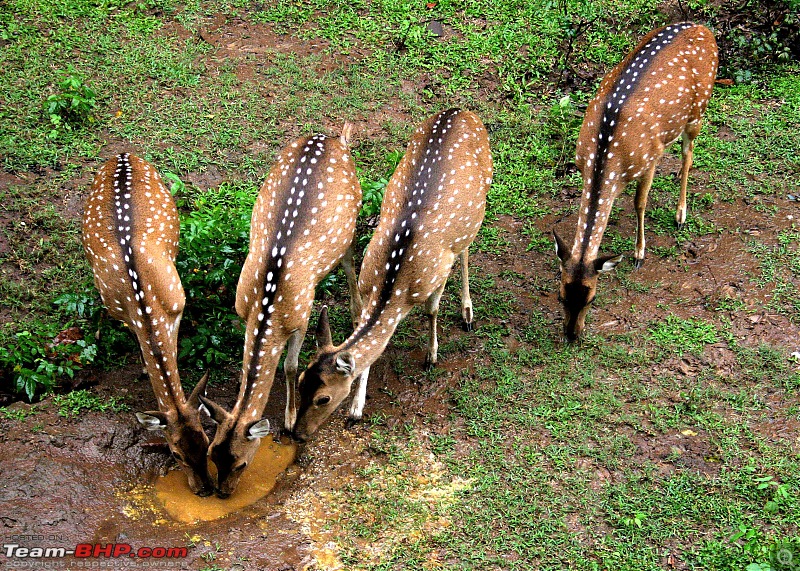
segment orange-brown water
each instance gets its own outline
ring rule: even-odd
[[[181,470],[172,471],[157,481],[155,487],[157,499],[171,518],[179,522],[188,523],[218,519],[254,503],[268,494],[275,486],[277,477],[294,461],[297,447],[293,444],[287,445],[278,444],[269,439],[262,443],[248,467],[243,474],[236,490],[229,498],[223,500],[214,496],[202,498],[192,493],[188,486],[186,477]],[[213,472],[215,467],[210,462],[210,466]]]

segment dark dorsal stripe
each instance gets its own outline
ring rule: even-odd
[[[688,22],[666,26],[656,34],[634,54],[630,62],[618,75],[610,95],[602,102],[603,108],[597,139],[596,153],[592,171],[589,212],[586,216],[587,227],[584,231],[581,252],[581,259],[585,257],[596,219],[594,213],[598,210],[602,187],[605,181],[605,170],[611,137],[615,136],[621,112],[628,102],[630,94],[635,92],[643,76],[645,76],[653,62],[663,48],[669,45],[680,32],[696,25]]]
[[[395,283],[412,244],[422,216],[436,200],[434,187],[430,182],[442,174],[438,164],[442,158],[442,149],[446,147],[448,133],[443,132],[445,128],[449,129],[452,125],[452,119],[461,109],[453,108],[441,113],[434,122],[426,141],[421,141],[421,147],[424,151],[421,162],[416,166],[408,165],[417,172],[409,181],[403,190],[406,195],[402,197],[405,202],[401,211],[395,220],[395,224],[389,236],[389,254],[384,266],[385,273],[378,303],[372,310],[366,322],[359,328],[358,332],[350,337],[342,349],[348,349],[358,342],[376,323],[395,293]]]
[[[302,218],[309,205],[302,206],[304,202],[308,202],[318,190],[317,184],[323,180],[325,173],[319,158],[326,153],[325,135],[316,135],[307,141],[289,168],[287,175],[292,181],[277,190],[285,190],[282,197],[278,191],[276,197],[275,217],[278,222],[275,233],[268,242],[273,245],[271,250],[264,253],[266,260],[261,274],[262,278],[260,289],[262,293],[260,313],[252,347],[253,355],[249,362],[245,395],[245,400],[250,398],[258,377],[259,353],[264,350],[266,332],[272,325],[271,315],[276,310],[274,306],[278,284],[285,274],[286,266],[283,260],[287,251],[292,251],[298,235],[297,226],[298,218]],[[312,165],[311,158],[316,158],[316,167]]]
[[[154,334],[151,320],[148,313],[143,289],[137,270],[137,255],[132,243],[132,237],[136,232],[136,222],[131,202],[133,179],[133,175],[129,152],[117,156],[117,164],[114,175],[114,192],[115,232],[138,307],[138,316],[134,316],[135,320],[140,320],[148,341],[147,345],[154,358],[168,392],[172,394],[171,383],[167,382],[168,378],[165,358]]]

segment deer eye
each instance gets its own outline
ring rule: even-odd
[[[316,405],[314,406],[323,406],[329,403],[332,397],[328,396],[323,396],[315,400],[314,404]]]

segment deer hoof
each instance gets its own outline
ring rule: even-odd
[[[345,429],[350,430],[351,430],[359,424],[362,420],[361,418],[348,417],[345,422]]]
[[[475,322],[469,321],[471,322],[464,321],[463,320],[462,325],[462,329],[466,332],[472,332],[474,329],[473,323]]]
[[[431,359],[430,355],[426,355],[426,357],[423,365],[423,369],[426,371],[430,371],[434,369],[436,365],[436,362]]]
[[[640,269],[644,264],[644,258],[635,258],[634,261],[634,265],[635,269]]]

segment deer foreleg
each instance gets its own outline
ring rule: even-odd
[[[346,423],[346,427],[351,427],[361,421],[366,398],[366,391],[370,368],[368,366],[359,376],[356,381],[356,388],[355,393],[348,415]]]
[[[644,263],[645,253],[645,244],[644,221],[645,212],[649,191],[651,187],[657,162],[653,161],[651,166],[644,175],[638,182],[635,198],[635,207],[637,218],[637,233],[635,251],[634,256],[636,269],[641,268]]]
[[[693,159],[693,154],[694,140],[699,132],[700,126],[700,121],[688,126],[682,135],[682,161],[680,187],[680,193],[675,218],[679,229],[681,229],[685,223],[687,215],[687,191],[689,171],[691,167]]]
[[[437,328],[437,320],[440,300],[446,284],[446,279],[439,288],[430,296],[426,302],[426,312],[429,317],[429,324],[430,328],[429,335],[428,350],[425,362],[425,369],[431,369],[436,364],[437,360],[438,347]]]
[[[352,243],[345,253],[341,261],[341,265],[346,275],[350,297],[350,310],[353,327],[356,327],[361,315],[362,307],[362,302],[358,288],[358,281],[354,261],[353,247]]]
[[[287,391],[284,427],[287,432],[291,432],[297,420],[297,376],[299,356],[306,330],[303,328],[295,331],[289,338],[287,348],[287,354],[284,363],[284,371]]]
[[[469,261],[469,249],[468,247],[460,254],[461,262],[461,300],[463,325],[464,331],[473,331],[473,310],[469,288]]]

